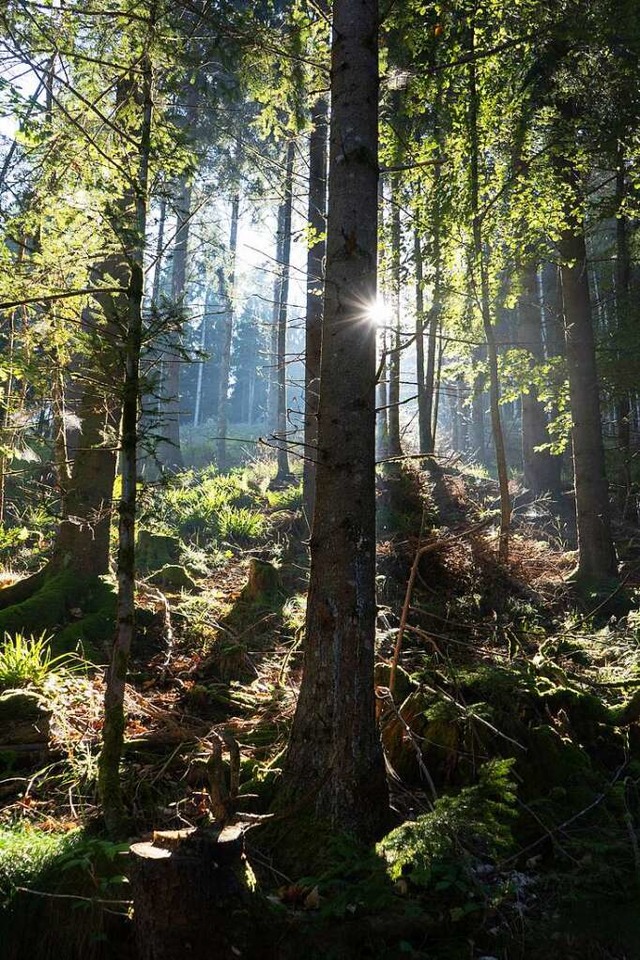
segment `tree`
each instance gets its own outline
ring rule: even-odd
[[[277,467],[276,484],[285,484],[291,477],[289,465],[287,445],[287,407],[286,372],[287,356],[286,352],[291,248],[291,234],[293,199],[293,181],[295,150],[295,143],[292,138],[287,145],[284,182],[284,194],[278,217],[278,225],[282,232],[279,241],[279,262],[276,266],[278,273],[274,311],[276,354],[276,378],[275,382],[276,398],[276,428],[275,437],[277,441]]]
[[[324,275],[326,214],[326,182],[328,105],[326,97],[320,96],[314,104],[311,115],[312,128],[309,140],[309,178],[308,223],[311,236],[307,259],[307,286],[305,340],[305,394],[304,449],[305,453],[303,483],[305,511],[310,526],[312,521],[315,499],[317,440],[317,421],[320,384],[320,372],[322,329],[322,298]]]
[[[522,435],[524,484],[534,497],[547,493],[558,494],[560,490],[560,458],[550,453],[548,425],[545,409],[539,398],[537,386],[532,382],[522,394]],[[518,330],[521,346],[534,366],[542,364],[544,359],[540,305],[537,290],[537,265],[531,259],[522,270],[522,291],[518,306]]]
[[[564,313],[567,363],[571,405],[572,437],[578,540],[578,557],[577,576],[588,581],[606,580],[617,574],[617,563],[610,525],[608,488],[606,476],[592,315],[587,269],[587,257],[584,233],[576,207],[579,202],[579,179],[570,161],[561,162],[561,174],[567,192],[566,221],[560,240],[562,290]]]
[[[122,827],[123,814],[119,770],[125,727],[124,698],[129,659],[135,631],[135,546],[137,495],[138,420],[140,396],[140,361],[143,339],[144,254],[147,216],[153,106],[152,69],[148,46],[155,29],[155,11],[152,7],[149,13],[147,32],[142,52],[142,78],[128,83],[121,99],[125,105],[131,105],[138,120],[134,128],[137,142],[132,162],[132,188],[126,191],[120,204],[123,229],[129,239],[126,249],[128,276],[126,311],[121,321],[124,329],[124,377],[122,395],[121,452],[122,492],[119,507],[116,631],[105,688],[104,721],[98,780],[104,818],[110,832],[117,835]]]
[[[311,569],[304,651],[303,678],[284,770],[284,797],[294,798],[335,827],[368,839],[379,833],[386,819],[387,801],[384,765],[375,719],[373,677],[375,626],[375,411],[376,333],[366,314],[376,297],[377,217],[378,10],[376,0],[334,0],[333,13],[329,188],[326,271],[321,368],[316,502],[311,543]]]

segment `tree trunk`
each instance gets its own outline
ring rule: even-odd
[[[530,385],[522,395],[522,447],[525,486],[535,498],[549,491],[556,496],[560,493],[560,458],[552,455],[548,449],[540,450],[536,448],[549,443],[546,411],[538,398],[536,386]],[[540,309],[537,288],[537,266],[531,260],[523,271],[522,294],[519,304],[518,332],[521,347],[529,354],[531,364],[535,366],[544,362]]]
[[[482,235],[482,225],[479,202],[479,142],[478,125],[479,97],[476,80],[476,64],[472,59],[469,69],[469,121],[471,156],[470,160],[471,202],[473,221],[474,263],[475,270],[479,271],[481,312],[487,346],[490,389],[490,410],[500,496],[499,558],[504,561],[508,556],[511,509],[507,464],[503,430],[500,413],[500,392],[496,338],[491,315],[488,270]],[[474,31],[471,27],[471,52],[473,55],[475,44]]]
[[[141,362],[140,375],[141,379],[142,405],[140,430],[141,434],[141,444],[144,449],[144,459],[141,465],[141,472],[150,479],[157,474],[155,450],[157,428],[160,420],[159,397],[161,386],[161,353],[156,342],[152,341],[146,345]],[[163,195],[160,200],[158,215],[158,231],[156,245],[153,278],[150,300],[150,307],[154,320],[157,318],[160,306],[164,253],[167,204],[166,196]]]
[[[184,468],[180,438],[180,394],[182,329],[178,321],[177,328],[165,337],[166,345],[164,350],[162,384],[162,411],[160,427],[161,439],[158,444],[156,459],[163,469],[174,473]],[[171,286],[171,298],[179,321],[183,316],[187,271],[187,259],[191,214],[192,187],[190,174],[184,173],[179,179],[176,207],[176,229],[174,241]],[[191,134],[197,123],[199,87],[195,77],[191,77],[186,85],[186,110],[183,121],[186,134]]]
[[[415,292],[416,312],[416,370],[418,417],[419,453],[432,453],[431,432],[431,415],[433,395],[433,383],[430,396],[427,392],[425,380],[424,331],[424,293],[423,286],[424,282],[421,244],[419,233],[415,229],[414,234]]]
[[[305,398],[304,445],[305,457],[303,475],[304,507],[309,526],[311,525],[315,500],[316,460],[317,455],[318,429],[317,419],[320,388],[320,366],[322,331],[322,301],[324,270],[326,218],[326,182],[328,103],[323,96],[315,102],[312,113],[312,127],[309,150],[309,182],[308,223],[314,240],[309,247],[307,258],[306,336],[305,343]]]
[[[181,357],[180,350],[181,332],[173,331],[165,337],[163,364],[161,417],[160,428],[161,438],[158,444],[156,458],[163,469],[173,472],[183,469],[184,465],[180,442],[180,379]],[[186,283],[187,252],[190,226],[191,182],[184,176],[179,186],[176,207],[176,228],[173,252],[171,283],[171,299],[178,314],[182,316]]]
[[[286,347],[291,245],[291,235],[293,192],[293,170],[295,154],[295,142],[290,140],[287,150],[284,191],[284,200],[282,248],[282,276],[278,309],[277,338],[277,424],[276,436],[277,444],[277,468],[276,483],[283,484],[291,478],[288,458],[287,439],[287,399],[286,386],[287,358]]]
[[[380,335],[380,353],[381,359],[378,374],[378,381],[376,387],[376,459],[383,460],[389,456],[388,388],[388,362],[386,341],[387,333],[384,329]]]
[[[627,521],[638,522],[637,505],[634,498],[631,470],[631,401],[626,359],[626,351],[634,341],[630,321],[630,256],[627,218],[624,209],[626,189],[625,158],[623,148],[619,147],[617,160],[618,164],[616,179],[616,205],[617,209],[616,230],[615,294],[616,298],[616,331],[618,343],[618,357],[622,382],[618,387],[619,392],[616,405],[616,415],[619,453],[620,460],[618,484],[618,501],[622,515]]]
[[[278,387],[278,344],[280,305],[282,299],[283,265],[284,226],[285,216],[285,204],[283,200],[278,206],[276,239],[274,289],[272,318],[270,336],[270,361],[268,375],[267,426],[270,433],[275,433],[277,429],[279,392]]]
[[[392,312],[393,320],[392,345],[389,358],[389,380],[388,393],[389,415],[389,455],[393,457],[403,456],[400,435],[400,391],[401,369],[401,282],[400,274],[401,244],[400,205],[400,183],[398,175],[393,175],[391,187],[391,260]]]
[[[232,202],[229,247],[229,275],[227,276],[223,267],[218,270],[220,295],[224,308],[224,326],[223,345],[220,360],[220,372],[217,435],[217,464],[220,471],[227,471],[227,456],[226,441],[228,429],[229,395],[232,343],[233,339],[235,282],[239,212],[239,194],[235,193]]]
[[[322,349],[316,505],[311,543],[311,567],[304,653],[304,672],[284,770],[284,797],[306,806],[314,817],[367,840],[383,831],[387,814],[387,795],[384,765],[375,716],[373,677],[376,612],[375,579],[375,417],[376,329],[362,314],[362,304],[375,301],[377,262],[377,211],[378,13],[376,0],[337,0],[333,3],[331,132],[326,276]]]
[[[617,567],[609,520],[609,506],[601,425],[598,384],[584,233],[574,210],[572,199],[566,213],[568,227],[563,231],[560,243],[562,288],[564,313],[567,361],[572,419],[572,433],[579,560],[576,574],[588,580],[604,580],[616,575]],[[577,194],[578,176],[568,163],[561,169],[573,197]]]
[[[250,891],[241,827],[227,827],[218,835],[199,830],[155,832],[153,841],[135,843],[130,847],[129,872],[134,908],[133,924],[140,960],[175,960],[182,957],[198,960],[230,960],[275,957],[276,947],[270,948],[268,940],[269,929],[261,927],[256,896]]]
[[[434,132],[438,161],[435,166],[432,193],[431,220],[430,228],[431,236],[431,255],[434,273],[433,278],[432,304],[428,319],[428,335],[424,393],[424,409],[422,418],[419,410],[419,430],[421,441],[421,452],[434,453],[437,414],[436,405],[436,380],[440,375],[436,371],[437,339],[442,307],[442,267],[441,244],[442,194],[442,164],[439,158],[443,149],[441,117],[443,93],[443,85],[441,79],[438,83],[434,108]]]
[[[144,250],[146,229],[152,114],[152,84],[151,65],[146,55],[142,62],[142,79],[138,88],[129,90],[128,97],[140,111],[138,167],[134,195],[125,195],[121,203],[123,220],[133,220],[132,228],[127,232],[131,237],[131,246],[126,252],[130,273],[127,297],[127,315],[124,346],[124,376],[121,439],[121,464],[122,490],[119,508],[119,529],[117,573],[118,587],[115,640],[105,686],[104,717],[98,779],[98,783],[104,818],[108,831],[117,836],[123,827],[123,807],[119,770],[125,728],[124,701],[126,677],[135,628],[135,535],[137,475],[138,419],[140,392],[140,358],[143,332],[142,305],[144,290]]]

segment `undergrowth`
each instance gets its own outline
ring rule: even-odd
[[[565,918],[593,903],[634,906],[640,884],[640,740],[639,736],[640,618],[635,608],[613,617],[585,607],[562,581],[567,557],[530,527],[514,532],[514,560],[509,568],[497,564],[491,530],[468,533],[491,497],[490,480],[475,480],[479,502],[469,502],[464,479],[456,475],[453,502],[447,504],[447,480],[413,472],[394,469],[379,479],[380,521],[379,571],[382,600],[379,622],[380,688],[389,686],[389,664],[414,553],[425,541],[437,545],[422,557],[409,607],[393,707],[381,692],[382,730],[397,826],[373,850],[310,825],[324,858],[317,870],[290,876],[273,849],[261,862],[260,879],[284,913],[310,929],[303,954],[313,957],[495,957],[501,960],[574,957]],[[207,814],[206,763],[213,729],[235,737],[241,749],[240,809],[266,815],[276,794],[301,671],[305,608],[306,547],[291,533],[300,503],[300,486],[271,490],[272,468],[261,463],[220,476],[214,468],[188,471],[144,493],[143,528],[159,536],[198,581],[199,591],[170,598],[171,643],[167,642],[166,612],[152,591],[140,597],[147,605],[145,643],[136,649],[127,697],[128,722],[122,786],[141,829],[181,826]],[[40,888],[54,873],[66,883],[73,873],[88,899],[111,898],[118,858],[79,835],[24,829],[24,820],[35,815],[77,823],[95,811],[94,776],[102,691],[99,678],[63,682],[50,690],[34,673],[54,712],[53,735],[65,754],[22,790],[0,832],[0,876],[5,896],[13,897],[18,886]],[[274,568],[279,585],[258,601],[246,596],[249,556]],[[348,933],[359,921],[377,943],[347,947]],[[372,933],[384,919],[390,922],[385,934]],[[602,958],[626,958],[623,948]],[[106,932],[93,921],[91,936]]]

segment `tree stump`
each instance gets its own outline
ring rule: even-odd
[[[238,960],[269,956],[260,943],[259,905],[251,889],[250,872],[245,858],[242,828],[231,825],[218,832],[195,828],[155,833],[153,841],[132,844],[129,873],[134,909],[134,927],[140,960]]]
[[[50,713],[39,694],[29,690],[8,690],[0,695],[0,748],[6,750],[17,744],[47,746],[49,738],[49,729]]]
[[[266,602],[272,599],[283,586],[279,569],[272,563],[257,557],[251,557],[249,562],[248,581],[242,592],[242,599],[251,602]]]

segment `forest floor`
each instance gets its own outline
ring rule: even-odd
[[[274,939],[264,957],[373,958],[583,958],[625,960],[640,957],[640,792],[640,567],[637,541],[621,528],[622,579],[605,592],[577,594],[567,578],[575,562],[570,533],[545,503],[517,503],[508,565],[496,562],[495,484],[462,468],[389,468],[380,474],[378,496],[379,662],[375,672],[395,827],[373,851],[360,849],[344,837],[327,838],[325,859],[308,874],[253,824],[246,837],[249,860],[274,917]],[[236,814],[269,815],[297,696],[308,560],[299,486],[272,491],[268,465],[220,476],[211,470],[186,473],[164,487],[143,493],[137,640],[126,695],[127,722],[123,782],[134,837],[209,821],[211,803],[207,762],[217,733],[233,738],[240,748],[240,786]],[[85,655],[48,663],[42,674],[19,683],[0,655],[0,690],[22,685],[28,695],[24,723],[3,723],[3,699],[15,714],[15,694],[0,693],[0,945],[0,958],[104,960],[132,956],[124,845],[114,844],[100,833],[95,781],[108,635],[82,635],[83,609],[75,606],[51,633],[56,652],[80,634]],[[391,697],[389,667],[405,610],[398,677]],[[406,589],[414,560],[417,573],[412,591]]]

